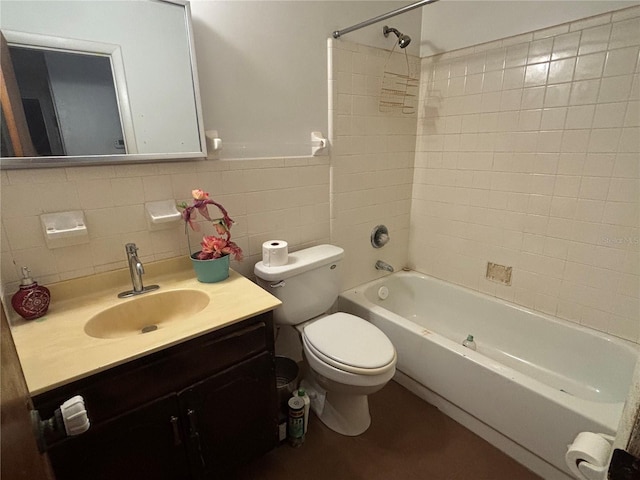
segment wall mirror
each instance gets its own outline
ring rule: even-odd
[[[3,0],[0,27],[2,34],[2,90],[2,123],[0,168],[28,168],[203,158],[206,154],[189,3],[177,0],[84,1],[70,0],[45,0],[41,1]]]

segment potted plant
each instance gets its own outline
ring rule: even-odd
[[[243,251],[235,242],[231,241],[231,228],[234,222],[229,216],[227,210],[220,204],[210,199],[209,194],[201,189],[192,190],[193,199],[190,205],[184,202],[177,206],[182,209],[182,217],[185,223],[185,233],[188,227],[195,231],[199,231],[199,226],[195,221],[198,212],[215,227],[216,235],[204,235],[200,244],[201,250],[191,254],[191,247],[188,235],[187,236],[190,254],[198,280],[205,283],[213,283],[221,281],[227,278],[229,274],[229,263],[231,255],[237,262],[243,259]],[[215,206],[222,214],[221,218],[211,218],[208,211],[209,204]]]

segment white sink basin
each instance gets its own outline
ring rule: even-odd
[[[143,294],[112,307],[106,309],[90,318],[85,325],[84,330],[87,335],[97,338],[119,338],[149,333],[182,321],[188,321],[190,316],[203,310],[209,303],[211,297],[202,291],[186,290],[172,290],[150,294]]]

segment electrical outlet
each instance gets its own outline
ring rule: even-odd
[[[489,262],[487,263],[486,278],[489,280],[506,285],[511,285],[512,266],[505,266]]]

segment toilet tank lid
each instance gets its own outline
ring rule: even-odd
[[[265,266],[262,261],[258,262],[254,267],[254,274],[259,278],[270,281],[286,279],[324,265],[339,261],[344,257],[344,251],[342,248],[332,245],[324,244],[293,252],[288,255],[288,264],[281,266]]]

